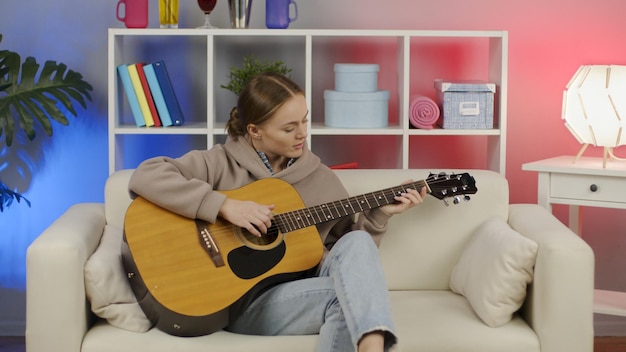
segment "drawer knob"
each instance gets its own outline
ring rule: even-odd
[[[596,184],[592,184],[590,187],[591,192],[596,192],[598,190],[598,186]]]

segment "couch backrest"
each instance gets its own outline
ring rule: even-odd
[[[507,180],[498,173],[485,170],[445,170],[449,172],[468,172],[475,178],[478,191],[469,201],[454,205],[450,200],[449,205],[429,195],[424,203],[400,215],[395,216],[390,220],[389,229],[381,244],[380,252],[390,289],[397,290],[422,289],[448,289],[449,276],[462,250],[476,227],[486,219],[496,215],[507,220],[509,195]],[[354,196],[396,186],[409,179],[424,180],[429,176],[429,170],[373,169],[355,169],[351,170],[335,170],[350,194]],[[132,170],[121,170],[110,176],[105,187],[105,209],[107,224],[122,226],[126,210],[131,201],[127,187]]]
[[[130,177],[134,170],[129,169],[125,170],[121,170],[116,172],[109,177],[105,185],[105,215],[107,224],[122,227],[123,225],[126,211],[131,202],[130,194],[128,190],[128,185]]]
[[[450,273],[466,243],[476,227],[489,217],[498,216],[504,219],[508,219],[508,203],[509,199],[508,184],[505,178],[495,172],[483,170],[443,170],[449,172],[469,172],[475,179],[478,191],[469,201],[454,205],[451,200],[448,207],[441,201],[428,195],[424,203],[392,218],[380,248],[381,257],[390,289],[395,290],[424,289],[448,289]],[[422,180],[428,178],[429,170],[335,170],[351,195],[357,195],[399,185],[407,179]]]

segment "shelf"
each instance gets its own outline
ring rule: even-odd
[[[626,316],[626,292],[611,291],[605,290],[600,290],[596,289],[594,292],[594,313],[605,314],[619,316]]]
[[[409,135],[422,136],[448,136],[452,135],[467,136],[499,136],[502,132],[498,129],[482,129],[478,130],[472,129],[447,129],[435,128],[430,130],[424,129],[410,129],[408,133]]]
[[[109,34],[115,36],[248,36],[278,36],[283,37],[287,36],[336,37],[344,36],[353,37],[434,37],[444,38],[446,37],[455,38],[499,38],[506,37],[507,31],[501,31],[429,30],[385,30],[319,29],[291,29],[278,31],[270,29],[207,29],[185,28],[171,29],[151,28],[141,29],[109,28]]]
[[[151,154],[149,136],[188,136],[207,149],[226,138],[225,121],[236,102],[236,96],[220,87],[228,82],[228,69],[251,53],[264,60],[282,60],[293,70],[291,76],[304,89],[310,113],[308,145],[326,164],[361,158],[362,149],[356,147],[368,137],[370,145],[385,149],[368,152],[370,165],[405,168],[420,166],[432,159],[422,158],[425,145],[416,141],[422,137],[438,137],[445,142],[437,160],[453,169],[458,163],[450,155],[455,155],[454,146],[464,148],[465,160],[479,160],[474,164],[505,174],[506,140],[508,35],[507,31],[413,30],[291,29],[287,30],[253,29],[162,29],[158,28],[140,29],[113,28],[108,30],[109,162],[109,173],[128,166],[125,154],[131,154],[133,162],[141,150],[126,150],[126,148],[143,148]],[[500,128],[486,130],[414,129],[409,124],[409,100],[416,94],[433,91],[433,78],[466,79],[465,75],[495,83],[497,87],[494,125]],[[333,65],[338,62],[380,63],[379,88],[389,90],[389,127],[367,129],[335,128],[324,125],[324,90],[333,89],[334,78]],[[185,116],[185,125],[165,128],[141,128],[132,125],[133,120],[115,69],[120,63],[165,60]],[[475,136],[487,138],[464,138],[461,143],[449,143],[449,137]],[[474,143],[481,147],[466,149],[465,143]],[[467,150],[475,150],[483,155],[468,155]]]
[[[319,123],[313,123],[311,128],[309,132],[312,135],[403,135],[403,130],[398,126],[390,126],[383,128],[339,128],[327,126]]]
[[[191,123],[180,126],[158,127],[138,127],[134,125],[122,125],[114,128],[114,133],[117,134],[139,135],[142,134],[167,134],[186,135],[184,134],[193,135],[200,134],[205,135],[210,132],[205,123]]]

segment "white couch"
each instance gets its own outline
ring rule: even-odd
[[[469,202],[448,206],[431,196],[421,205],[393,218],[380,249],[392,301],[393,312],[399,335],[398,351],[529,352],[591,352],[593,348],[593,316],[592,309],[594,258],[590,247],[542,207],[528,204],[509,205],[508,181],[499,174],[483,170],[469,170],[475,179],[478,191]],[[126,186],[132,170],[123,170],[112,175],[106,183],[104,204],[87,203],[74,205],[36,239],[27,251],[27,317],[26,344],[28,352],[216,351],[220,352],[233,351],[315,351],[317,336],[245,336],[222,331],[207,336],[191,337],[174,337],[154,328],[144,333],[133,332],[115,327],[93,314],[86,298],[84,265],[98,247],[106,224],[122,226],[125,211],[130,202]],[[497,327],[489,327],[476,313],[476,305],[463,295],[451,292],[451,276],[481,224],[493,217],[507,221],[511,228],[538,245],[532,283],[528,285],[523,304],[509,322]],[[335,170],[353,196],[395,186],[407,179],[426,179],[430,170]],[[489,280],[489,269],[501,264],[494,263],[482,268],[484,274],[474,277],[473,281]],[[498,256],[486,246],[479,261]],[[469,260],[460,271],[472,270]]]

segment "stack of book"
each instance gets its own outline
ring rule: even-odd
[[[148,64],[144,63],[126,64],[118,65],[117,70],[123,85],[136,125],[140,127],[158,127],[177,126],[182,125],[184,120],[177,97],[174,91],[164,62],[162,60]]]

